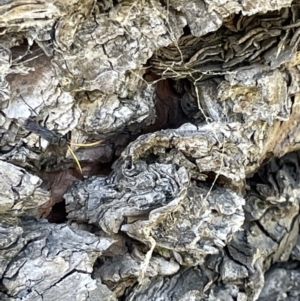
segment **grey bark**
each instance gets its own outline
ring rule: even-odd
[[[1,300],[173,300],[183,301],[192,300],[298,300],[300,293],[299,274],[300,246],[299,229],[300,155],[299,151],[300,85],[299,55],[300,29],[300,1],[152,1],[123,1],[70,0],[35,1],[7,0],[0,3],[0,149],[0,252]],[[41,131],[29,134],[23,120],[41,120],[55,136],[71,142],[66,145],[40,139]],[[65,214],[62,219],[55,216],[55,206],[64,204]],[[84,171],[80,174],[71,154],[72,147]],[[71,144],[99,141],[97,146],[82,147]]]

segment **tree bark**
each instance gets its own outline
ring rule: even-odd
[[[40,1],[7,0],[0,4],[0,107],[0,216],[1,300],[91,300],[164,300],[168,301],[207,300],[298,300],[300,295],[299,172],[300,64],[300,1],[204,1],[130,1],[62,0]]]

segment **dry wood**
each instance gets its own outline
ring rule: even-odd
[[[6,0],[0,4],[0,214],[1,300],[45,301],[60,300],[126,300],[130,301],[159,300],[185,301],[194,300],[236,300],[240,301],[298,300],[300,293],[299,275],[300,245],[299,230],[300,148],[299,141],[300,45],[300,1],[216,1],[148,0],[136,1],[56,0],[46,1]],[[40,144],[38,132],[28,135],[28,128],[17,121],[27,119],[45,122],[49,130],[61,137],[69,133],[74,144],[101,140],[101,145],[75,150],[83,169],[83,175],[79,174],[66,146],[44,141]]]

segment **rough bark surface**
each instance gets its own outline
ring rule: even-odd
[[[238,1],[212,0],[130,1],[62,0],[40,1],[6,0],[0,3],[0,270],[1,281],[0,299],[5,301],[100,300],[142,301],[147,300],[198,301],[231,300],[243,301],[286,300],[292,301],[300,299],[300,238],[299,234],[300,166],[300,1]],[[72,148],[82,168],[81,174],[72,156]],[[96,147],[88,144],[96,141],[100,142]]]

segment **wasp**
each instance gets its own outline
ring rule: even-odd
[[[27,130],[27,131],[32,132],[36,134],[51,144],[61,146],[61,147],[65,146],[69,143],[68,139],[64,136],[56,133],[39,124],[39,123],[29,118],[29,119],[22,118],[18,118],[18,124]]]
[[[44,126],[43,126],[34,120],[30,118],[27,119],[23,118],[18,118],[17,121],[19,125],[28,131],[34,133],[40,137],[47,141],[51,144],[56,145],[62,147],[67,146],[67,147],[74,159],[81,173],[82,173],[82,169],[79,161],[76,155],[70,146],[89,147],[94,146],[99,144],[103,141],[102,140],[90,143],[84,144],[71,142],[65,135],[62,135],[48,129]],[[27,103],[22,96],[21,97],[26,104],[31,108]]]

